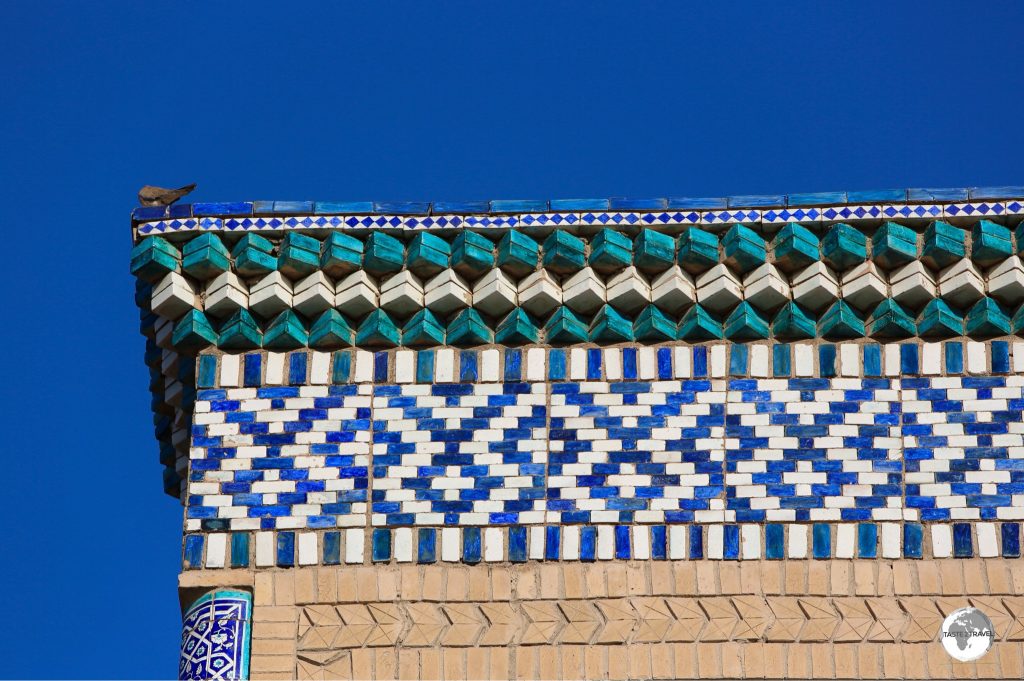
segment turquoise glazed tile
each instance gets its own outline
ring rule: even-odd
[[[978,337],[988,337],[1011,334],[1011,320],[1006,312],[998,302],[991,298],[983,298],[976,303],[972,307],[968,312],[965,319],[965,327],[967,335]]]
[[[490,240],[479,234],[469,231],[463,231],[453,240],[450,260],[452,268],[461,275],[470,280],[477,279],[495,266],[494,245]]]
[[[1022,305],[1013,316],[1011,320],[1011,328],[1013,333],[1018,335],[1024,333],[1024,305]]]
[[[678,241],[677,261],[681,268],[692,274],[699,274],[719,263],[719,242],[716,236],[698,228],[691,227],[681,234]]]
[[[512,276],[518,278],[524,277],[536,270],[538,265],[540,248],[537,242],[530,237],[514,230],[509,230],[500,240],[497,247],[497,266]]]
[[[885,222],[875,233],[872,238],[872,258],[875,263],[886,269],[893,269],[917,259],[916,233],[910,228],[891,222]]]
[[[671,236],[648,229],[642,229],[633,242],[634,262],[638,270],[651,275],[662,272],[670,268],[674,262],[676,242]]]
[[[435,235],[428,232],[419,232],[410,243],[406,258],[409,269],[422,278],[429,278],[448,268],[451,254],[451,247],[448,242]]]
[[[492,332],[474,308],[467,308],[458,314],[449,324],[447,330],[447,343],[453,345],[478,345],[492,342]]]
[[[236,311],[224,324],[220,330],[218,341],[218,347],[225,349],[252,349],[259,348],[262,343],[262,334],[254,319],[247,309],[242,308]]]
[[[589,330],[589,339],[593,342],[599,341],[612,343],[633,341],[632,324],[611,306],[606,304],[596,313]]]
[[[793,340],[814,338],[816,334],[816,322],[814,317],[796,302],[789,302],[776,313],[772,321],[772,333],[774,337]]]
[[[679,323],[677,337],[683,340],[695,341],[712,340],[721,340],[723,336],[723,329],[721,321],[710,312],[698,304],[690,308]]]
[[[562,230],[554,230],[543,243],[543,259],[544,267],[553,272],[563,275],[567,275],[580,270],[585,266],[585,244],[583,240]]]
[[[859,338],[865,336],[865,323],[861,314],[841,299],[830,307],[818,321],[818,334],[824,338],[835,339]]]
[[[296,232],[287,232],[282,242],[279,252],[277,269],[293,280],[301,279],[317,270],[320,265],[321,243],[315,239]]]
[[[195,352],[216,342],[218,337],[209,321],[202,311],[191,309],[175,324],[172,334],[172,343],[175,348],[187,352]]]
[[[235,272],[242,277],[249,277],[262,276],[277,269],[277,258],[272,255],[273,245],[269,240],[257,234],[250,233],[245,235],[237,242],[232,250]]]
[[[182,268],[187,274],[202,281],[212,279],[230,269],[231,265],[228,250],[217,235],[210,233],[206,233],[198,236],[186,243],[183,249]]]
[[[655,342],[676,340],[677,324],[655,305],[647,305],[637,316],[633,326],[633,332],[637,341]]]
[[[545,325],[544,329],[546,342],[552,344],[568,344],[588,341],[588,327],[568,308],[563,306],[556,309]]]
[[[320,261],[320,267],[326,275],[334,279],[340,279],[361,267],[364,247],[362,241],[350,235],[335,231],[331,233],[323,243]]]
[[[930,224],[923,235],[924,242],[921,260],[932,269],[943,269],[966,256],[965,232],[942,221],[935,221]]]
[[[916,335],[916,325],[914,319],[899,303],[892,299],[885,299],[878,304],[868,319],[867,324],[868,333],[871,337],[880,338],[906,338]]]
[[[404,265],[404,244],[396,238],[379,231],[374,231],[367,237],[364,247],[363,265],[367,272],[378,277],[383,275],[400,271]]]
[[[724,336],[731,340],[755,340],[768,338],[769,332],[768,322],[761,312],[755,308],[748,302],[744,301],[737,306],[724,322]]]
[[[263,336],[263,347],[269,349],[293,349],[306,346],[309,339],[309,335],[293,309],[287,309],[280,313],[268,326]]]
[[[725,235],[722,240],[724,261],[731,269],[744,273],[756,268],[765,263],[767,258],[767,252],[765,240],[750,229],[742,225],[734,225]]]
[[[379,347],[393,347],[399,345],[401,338],[400,331],[388,314],[383,309],[375,309],[368,315],[358,327],[356,335],[356,344],[360,346]]]
[[[1004,260],[1014,252],[1009,229],[987,220],[982,220],[975,224],[971,231],[972,240],[971,259],[983,267],[988,267]]]
[[[431,310],[425,308],[418,311],[404,326],[402,337],[402,344],[409,347],[443,345],[445,334],[445,330],[443,325]]]
[[[784,272],[791,273],[803,269],[819,259],[819,240],[811,231],[795,223],[789,223],[784,226],[772,241],[772,249],[775,265]]]
[[[495,336],[495,343],[510,345],[519,345],[529,343],[537,343],[539,338],[539,330],[525,310],[521,308],[515,308],[498,324]]]
[[[590,242],[590,249],[589,264],[594,270],[605,275],[616,273],[632,264],[633,252],[633,244],[628,237],[620,232],[606,228],[598,233]]]
[[[148,237],[132,248],[130,270],[132,274],[141,279],[150,283],[155,283],[171,272],[177,272],[181,270],[181,256],[177,249],[165,239],[161,237]]]
[[[837,223],[830,228],[826,233],[820,244],[820,250],[822,258],[831,268],[840,273],[852,268],[867,259],[867,240],[865,235],[859,230],[847,224]]]
[[[951,309],[949,305],[942,299],[933,299],[924,308],[918,316],[917,325],[917,331],[920,336],[927,337],[935,336],[944,337],[963,335],[964,329],[963,318]]]
[[[308,342],[310,347],[318,349],[331,349],[352,346],[355,333],[347,319],[335,309],[329,309],[321,314],[315,321],[310,329]]]

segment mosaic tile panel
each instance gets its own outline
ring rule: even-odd
[[[236,591],[216,591],[203,596],[190,606],[184,615],[178,677],[182,679],[235,681],[248,678],[249,651],[252,610],[252,597],[248,593]]]

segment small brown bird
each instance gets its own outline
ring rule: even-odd
[[[143,186],[138,193],[138,199],[141,205],[146,206],[169,206],[187,194],[194,190],[197,184],[193,183],[177,189],[171,189],[148,185]]]

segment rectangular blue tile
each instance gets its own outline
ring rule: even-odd
[[[831,557],[831,526],[826,523],[815,523],[812,529],[812,554],[815,559],[826,559]]]
[[[881,376],[882,370],[880,345],[873,343],[863,345],[863,359],[864,375],[868,377],[876,377]]]
[[[836,369],[835,365],[836,357],[836,346],[832,344],[823,344],[818,347],[819,353],[819,368],[820,376],[824,378],[836,377]]]
[[[702,198],[680,197],[673,198],[669,197],[667,206],[669,209],[688,210],[719,210],[728,208],[728,198],[724,197],[710,197]]]
[[[907,191],[907,200],[911,202],[955,201],[964,201],[968,200],[969,193],[967,188],[909,188]]]
[[[1020,524],[1016,522],[1006,522],[1001,524],[1001,533],[1002,545],[1001,556],[1009,558],[1017,558],[1021,556],[1020,543]]]
[[[620,197],[613,197],[609,199],[609,205],[612,210],[663,210],[667,208],[668,202],[666,198],[642,198]]]
[[[973,556],[973,546],[971,528],[971,524],[967,523],[953,523],[953,539],[954,557],[961,558],[968,558]]]
[[[434,563],[436,560],[436,544],[437,530],[434,528],[420,528],[418,531],[417,554],[417,563]]]
[[[461,202],[435,202],[431,204],[431,213],[435,215],[448,214],[486,214],[489,210],[489,201],[463,201]]]
[[[949,341],[944,343],[945,357],[946,373],[951,374],[963,374],[963,346],[962,342],[956,341]]]
[[[560,526],[554,525],[545,527],[545,547],[544,554],[545,560],[558,560],[560,555]]]
[[[566,377],[566,353],[564,349],[553,349],[549,351],[548,362],[549,362],[548,371],[548,379],[554,381],[563,381]]]
[[[341,533],[338,531],[330,531],[323,534],[323,563],[326,565],[339,565],[341,561]]]
[[[702,559],[704,555],[703,540],[703,527],[696,525],[690,526],[689,539],[689,559]]]
[[[628,559],[631,557],[630,536],[630,527],[625,525],[618,525],[614,527],[614,550],[616,559]]]
[[[291,531],[279,531],[276,537],[276,565],[279,567],[289,567],[294,565],[295,559],[295,533]]]
[[[197,217],[208,216],[245,215],[251,215],[253,211],[253,206],[252,202],[216,202],[212,203],[198,203],[192,204],[192,209],[193,215]]]
[[[981,199],[1001,199],[1024,198],[1024,186],[991,186],[989,187],[977,187],[969,188],[969,199],[973,201]]]
[[[289,366],[288,381],[289,385],[302,385],[306,383],[307,377],[307,355],[305,351],[298,351],[289,354]]]
[[[518,563],[526,562],[528,554],[527,549],[527,528],[522,526],[509,527],[509,562]]]
[[[731,376],[738,377],[745,377],[747,373],[748,359],[748,349],[746,345],[738,344],[732,344],[730,354],[730,363],[729,372]]]
[[[371,557],[374,562],[385,562],[391,559],[392,543],[391,530],[382,528],[377,528],[372,531],[371,546]]]
[[[697,346],[693,348],[693,376],[696,378],[705,378],[708,374],[708,350],[706,346]]]
[[[623,378],[626,380],[636,380],[638,375],[637,370],[637,349],[632,347],[622,348],[622,362]]]
[[[314,208],[315,214],[360,214],[373,212],[373,202],[367,201],[350,201],[346,202],[315,202]]]
[[[995,374],[1005,374],[1010,372],[1010,362],[1009,343],[1006,341],[998,341],[992,341],[990,348],[991,356],[991,371]]]
[[[655,560],[667,560],[667,528],[664,526],[653,526],[651,529],[651,557]]]
[[[204,540],[204,535],[189,535],[185,537],[183,562],[186,569],[198,569],[202,567]]]
[[[858,558],[875,558],[877,555],[877,525],[870,523],[860,523],[858,526]]]
[[[906,523],[904,526],[903,543],[903,553],[905,558],[922,558],[923,554],[922,546],[923,542],[923,526],[919,523]]]
[[[739,558],[740,542],[739,525],[725,525],[723,528],[723,557],[726,559],[734,560]]]
[[[472,350],[460,351],[459,369],[460,367],[460,382],[474,382],[478,380],[478,371],[477,352]]]
[[[211,388],[216,386],[217,374],[217,357],[213,355],[203,355],[198,358],[197,387],[202,388]]]
[[[492,200],[490,203],[490,212],[495,213],[542,213],[548,211],[548,202],[545,200]]]
[[[767,559],[778,560],[785,558],[785,547],[784,528],[783,524],[773,523],[765,526],[765,555]]]
[[[609,209],[610,203],[608,199],[561,199],[548,201],[552,212],[573,211],[605,211]]]
[[[244,356],[243,373],[243,385],[246,387],[256,387],[260,386],[262,379],[262,356],[258,353],[249,353]]]
[[[374,381],[380,383],[384,383],[388,381],[388,363],[389,353],[385,351],[379,351],[374,353]]]
[[[580,559],[583,561],[595,561],[596,559],[597,528],[592,526],[585,526],[581,528],[580,553]]]
[[[465,527],[463,530],[463,561],[469,564],[480,563],[482,553],[481,538],[481,528],[477,527]]]
[[[520,382],[522,374],[522,352],[517,349],[506,349],[504,355],[504,381],[509,382]]]
[[[742,195],[728,197],[728,208],[748,208],[771,207],[781,207],[786,205],[786,197],[783,195]]]
[[[289,213],[293,214],[310,213],[314,210],[314,202],[310,201],[273,201],[273,212],[281,214]]]
[[[845,204],[847,201],[847,192],[813,192],[811,193],[803,193],[791,194],[787,196],[787,205],[791,207],[798,206],[813,206],[824,205]]]
[[[919,355],[917,343],[904,343],[900,345],[900,355],[901,373],[904,375],[917,375],[919,372]]]
[[[230,566],[233,568],[244,568],[249,566],[250,560],[250,548],[249,533],[245,532],[236,532],[231,534],[230,555]]]
[[[351,371],[351,353],[348,351],[336,351],[333,356],[332,379],[332,384],[344,384],[349,382]]]
[[[373,212],[380,214],[407,215],[425,215],[430,213],[430,202],[373,202]]]
[[[416,382],[431,384],[434,382],[434,368],[435,352],[432,350],[420,350],[416,356]]]
[[[657,350],[657,372],[659,380],[667,380],[673,378],[672,365],[672,352],[670,348],[666,347],[662,347]]]
[[[884,190],[847,191],[847,200],[849,204],[872,203],[895,202],[905,202],[907,197],[906,190],[902,189]]]
[[[602,362],[602,351],[598,348],[591,348],[587,350],[587,380],[600,380],[602,376],[601,364]]]
[[[789,377],[791,374],[791,350],[789,344],[779,344],[773,345],[773,377]]]

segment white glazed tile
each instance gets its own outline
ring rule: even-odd
[[[313,532],[298,533],[297,541],[298,559],[298,565],[315,565],[319,562],[317,534]]]
[[[207,536],[207,553],[205,563],[205,568],[225,568],[227,540],[227,533],[212,533]]]
[[[760,526],[752,524],[741,525],[741,557],[745,560],[754,560],[761,558],[761,545]]]
[[[950,525],[942,524],[931,525],[932,545],[933,558],[948,558],[952,556],[952,533]]]
[[[800,524],[790,524],[788,527],[788,557],[798,559],[806,558],[808,550],[808,526]]]
[[[669,547],[669,558],[673,560],[681,560],[686,558],[687,552],[687,547],[686,526],[682,525],[671,525],[669,528],[669,535],[668,539]]]
[[[505,552],[504,547],[504,529],[499,527],[489,527],[484,529],[483,537],[484,545],[484,560],[487,562],[499,562],[503,561]]]
[[[441,529],[441,559],[445,562],[458,562],[461,558],[461,533],[460,528],[454,527],[446,527]]]

